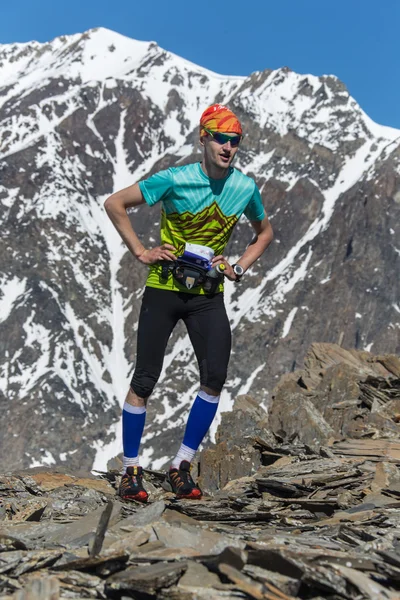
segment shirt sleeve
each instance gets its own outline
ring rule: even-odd
[[[171,169],[167,169],[159,172],[151,176],[147,179],[139,182],[139,186],[147,205],[152,206],[161,200],[164,200],[168,195],[172,189],[173,185],[173,174]]]
[[[251,221],[262,221],[265,216],[265,212],[260,193],[255,183],[254,184],[254,191],[252,196],[244,212],[245,216]]]

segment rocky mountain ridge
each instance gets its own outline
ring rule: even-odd
[[[250,392],[266,407],[277,377],[296,368],[312,341],[337,342],[346,346],[383,352],[399,352],[399,280],[400,132],[372,123],[337,78],[299,75],[286,68],[239,77],[223,77],[166,52],[153,43],[137,42],[101,28],[43,44],[34,43],[0,46],[0,193],[2,230],[0,320],[0,405],[7,425],[0,441],[0,457],[10,468],[58,464],[99,468],[120,451],[119,413],[135,359],[135,329],[146,269],[130,258],[105,214],[102,201],[111,193],[161,168],[200,159],[196,127],[203,108],[215,101],[228,103],[241,119],[246,133],[236,166],[256,179],[275,232],[274,244],[247,275],[241,286],[226,285],[226,298],[234,336],[234,347],[227,384],[222,397],[222,410],[229,410],[236,395]],[[158,468],[174,453],[184,420],[198,385],[197,367],[186,332],[179,326],[170,342],[160,382],[149,405],[143,462]],[[130,216],[145,244],[158,243],[159,209],[142,207]],[[239,222],[226,252],[232,260],[241,255],[252,234],[246,222]]]

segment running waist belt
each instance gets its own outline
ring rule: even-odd
[[[215,268],[207,269],[205,266],[197,265],[179,256],[176,261],[162,261],[162,277],[167,280],[170,271],[177,282],[184,286],[189,290],[201,285],[206,293],[214,293],[223,279],[223,274],[218,272]]]
[[[206,293],[214,293],[224,276],[219,269],[212,266],[212,259],[214,255],[214,251],[209,247],[191,243],[186,243],[184,253],[174,261],[163,261],[162,276],[165,280],[168,276],[168,271],[171,270],[173,276],[177,282],[189,289],[202,285]]]

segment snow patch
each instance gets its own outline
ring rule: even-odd
[[[281,336],[281,338],[285,338],[288,334],[290,330],[295,316],[298,309],[298,307],[294,307],[289,313],[289,314],[284,324]]]
[[[248,394],[249,390],[250,390],[253,383],[257,376],[262,370],[265,366],[266,363],[263,363],[257,367],[250,375],[244,385],[241,386],[239,390],[238,395],[243,395]]]
[[[26,292],[26,278],[22,279],[22,280],[15,276],[8,280],[4,278],[0,281],[0,290],[1,294],[0,303],[0,322],[4,322],[8,318],[12,311],[16,302]]]
[[[39,460],[33,460],[31,464],[30,464],[28,468],[32,468],[46,466],[50,466],[57,463],[56,462],[56,461],[51,453],[47,450],[43,451],[43,449],[40,450],[44,453],[41,459]]]

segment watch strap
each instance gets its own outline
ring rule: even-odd
[[[235,273],[235,281],[238,282],[240,281],[243,275],[243,273],[241,274],[239,274],[234,271]],[[234,270],[237,265],[243,269],[241,266],[236,263],[232,265],[232,267]]]

